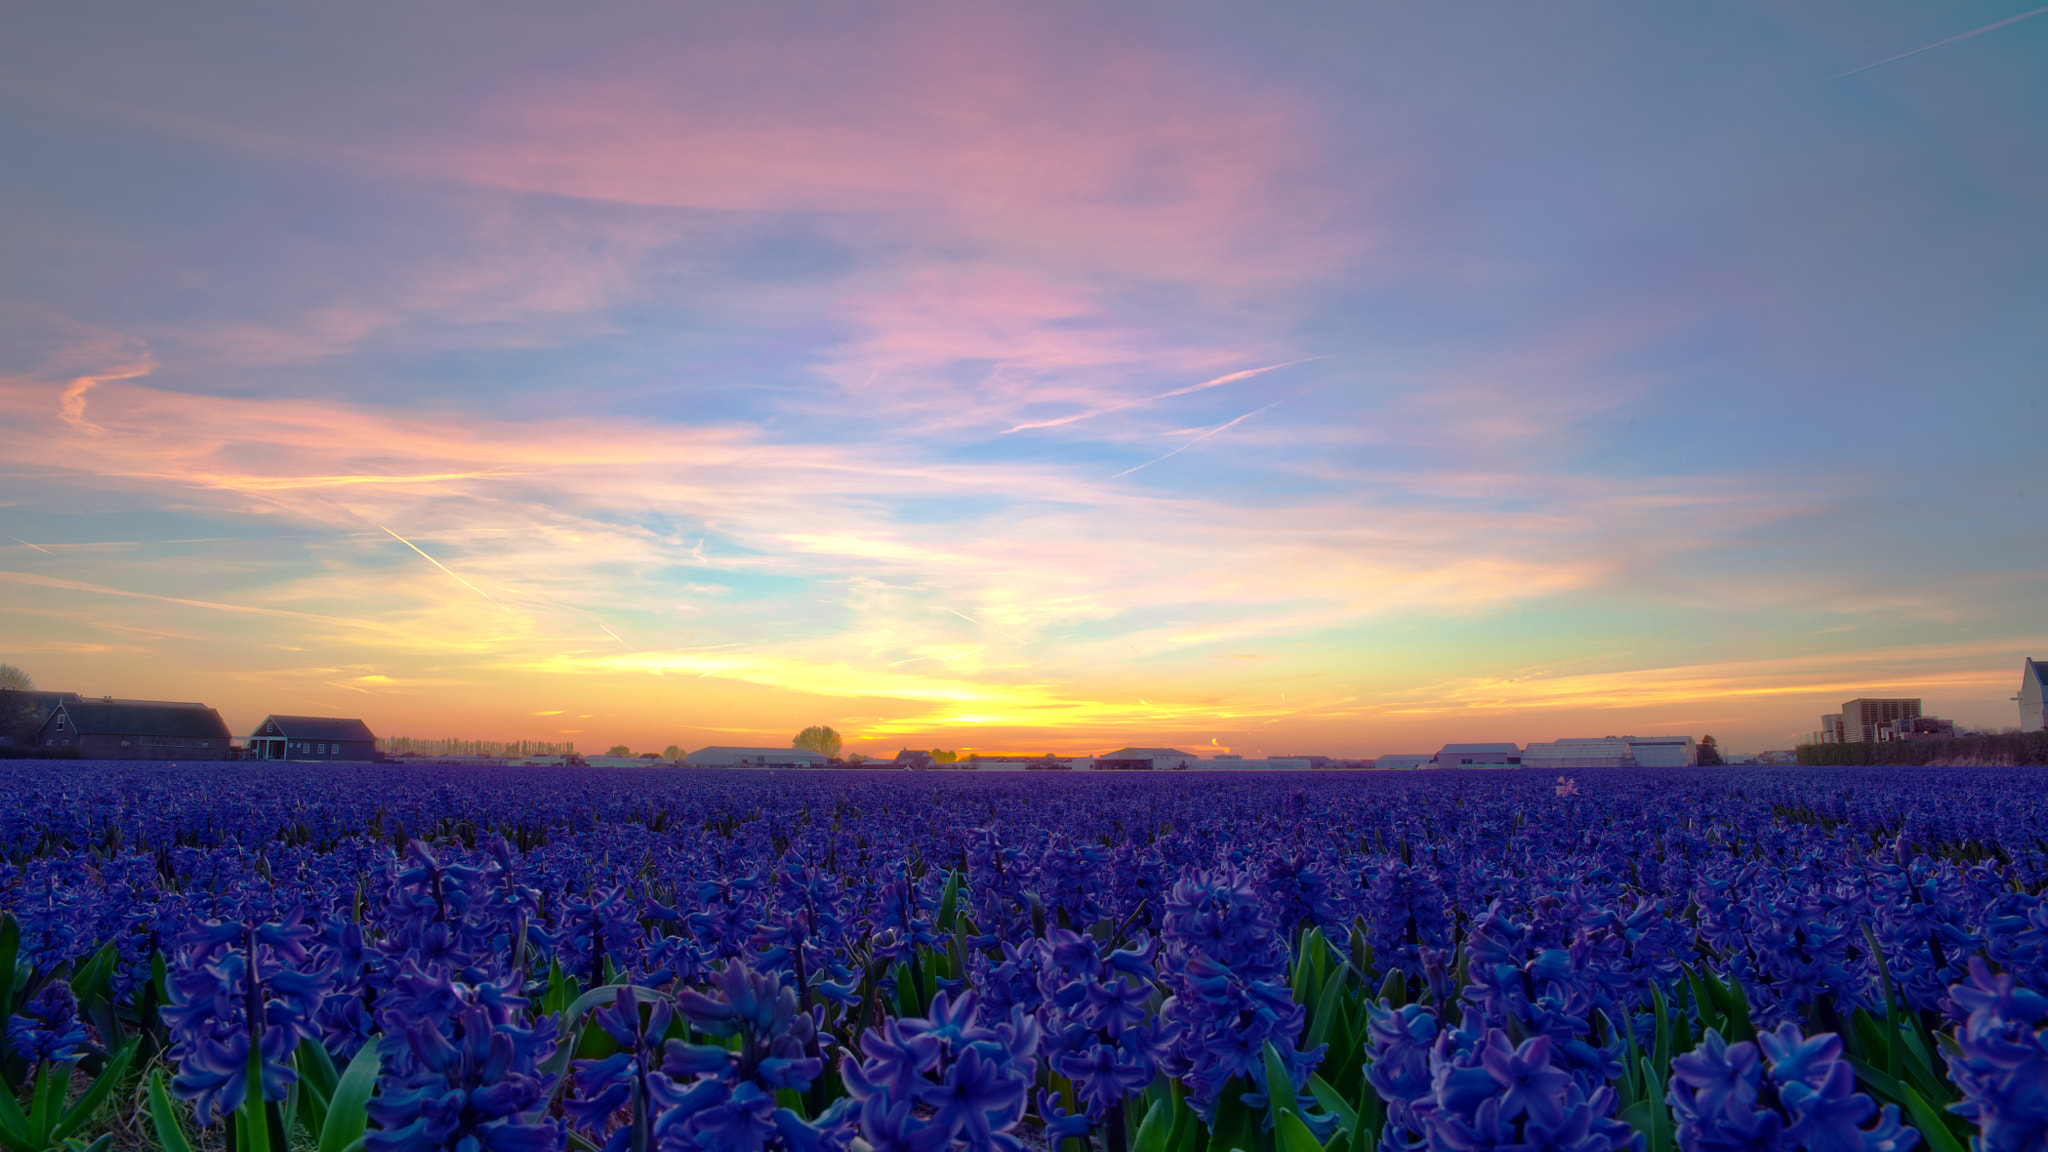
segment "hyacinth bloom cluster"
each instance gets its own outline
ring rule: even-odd
[[[1964,1096],[1953,1110],[1977,1123],[1980,1133],[1974,1144],[1975,1152],[2016,1152],[2048,1146],[2048,1027],[2041,1026],[2048,1017],[2048,997],[2023,987],[2010,974],[1993,974],[1981,958],[1970,960],[1970,981],[1950,988],[1951,999],[1967,1019],[1954,1035],[1957,1051],[1949,1056],[1948,1075]]]
[[[1265,913],[1246,874],[1234,867],[1196,873],[1176,883],[1168,900],[1162,932],[1169,962],[1168,986],[1175,992],[1161,1008],[1161,1019],[1172,1035],[1167,1070],[1185,1080],[1195,1109],[1209,1119],[1222,1092],[1233,1079],[1241,1079],[1253,1089],[1243,1097],[1250,1108],[1266,1109],[1268,1091],[1285,1090],[1299,1096],[1322,1054],[1322,1046],[1305,1052],[1296,1046],[1307,1012],[1294,1002],[1287,980],[1288,947],[1276,921]],[[1264,1084],[1263,1057],[1268,1043],[1277,1050],[1293,1082],[1286,1087]]]
[[[325,994],[328,972],[304,970],[313,931],[296,912],[282,921],[257,924],[209,920],[179,935],[163,1014],[173,1039],[172,1054],[180,1069],[171,1087],[192,1103],[201,1124],[210,1124],[240,1108],[248,1086],[252,1048],[259,1053],[262,1100],[281,1101],[297,1076],[290,1059],[301,1040],[318,1034],[314,1018]]]
[[[5,1023],[5,1051],[29,1065],[55,1065],[75,1060],[88,1037],[77,1015],[77,999],[70,986],[62,980],[50,980],[26,999],[21,1011],[11,1014]]]
[[[1619,1077],[1626,1042],[1613,1033],[1597,1043],[1591,1018],[1597,1009],[1616,1015],[1615,997],[1593,962],[1596,946],[1594,931],[1582,926],[1561,899],[1539,900],[1532,922],[1516,922],[1497,901],[1472,927],[1468,937],[1470,985],[1463,994],[1478,1007],[1487,1024],[1550,1041],[1545,1053],[1589,1091]]]
[[[815,1010],[800,1010],[794,988],[777,971],[758,972],[734,960],[719,971],[706,991],[685,990],[674,1007],[660,997],[643,1006],[635,993],[622,987],[613,1003],[595,1012],[595,1021],[621,1049],[607,1059],[576,1062],[577,1099],[564,1105],[578,1127],[604,1141],[607,1152],[637,1147],[672,1152],[843,1152],[853,1138],[850,1101],[839,1100],[813,1121],[777,1103],[777,1090],[806,1091],[822,1070]],[[678,1014],[700,1032],[732,1041],[732,1047],[667,1037]],[[624,1111],[626,1120],[605,1136],[606,1128]]]
[[[1107,951],[1095,937],[1055,927],[1037,945],[1045,1007],[1046,1063],[1071,1080],[1087,1118],[1098,1122],[1152,1082],[1166,1059],[1174,1036],[1174,1026],[1154,1019],[1150,1005],[1155,993],[1157,943],[1147,936],[1129,948]]]
[[[848,942],[846,923],[842,914],[843,882],[791,853],[785,853],[775,871],[773,890],[765,919],[753,936],[753,944],[759,951],[751,963],[759,969],[786,972],[792,979],[800,1007],[808,1009],[814,996],[850,1007],[858,1001],[853,971],[841,960]]]
[[[1023,1145],[1012,1133],[1023,1117],[1036,1072],[1040,1032],[1036,1020],[1019,1009],[992,1026],[976,1025],[977,1001],[972,991],[955,998],[942,991],[934,997],[929,1018],[891,1018],[860,1037],[860,1059],[844,1058],[840,1074],[857,1106],[861,1134],[876,1152],[938,1152],[951,1148],[979,1152],[1023,1152]]]
[[[561,1125],[543,1114],[555,1078],[540,1068],[557,1043],[555,1016],[530,1017],[525,1000],[507,983],[465,984],[417,973],[404,979],[394,999],[404,1002],[378,1011],[384,1037],[380,1051],[387,1074],[367,1109],[377,1128],[367,1135],[366,1152],[559,1152],[565,1142]]]
[[[1677,1141],[1683,1152],[1797,1149],[1807,1152],[1905,1152],[1918,1142],[1919,1133],[1902,1126],[1896,1105],[1881,1109],[1866,1095],[1856,1092],[1854,1068],[1842,1057],[1841,1038],[1829,1032],[1806,1037],[1798,1026],[1789,1023],[1759,1034],[1757,1042],[1726,1043],[1718,1031],[1710,1031],[1696,1051],[1674,1058],[1668,1099],[1678,1124]]]
[[[1422,977],[1421,952],[1423,948],[1446,949],[1452,942],[1451,906],[1437,869],[1429,866],[1412,866],[1395,857],[1379,861],[1364,874],[1366,895],[1363,899],[1366,940],[1382,970],[1399,970],[1412,979]]]
[[[676,1014],[666,999],[656,999],[643,1014],[638,995],[631,987],[621,986],[610,1004],[599,1006],[592,1014],[593,1021],[621,1050],[604,1059],[575,1061],[574,1081],[579,1094],[562,1105],[573,1124],[591,1136],[604,1140],[607,1127],[621,1108],[629,1109],[628,1121],[605,1140],[605,1152],[620,1152],[630,1146],[648,1147],[651,1133],[650,1078],[660,1055],[659,1048]]]
[[[1518,1152],[1531,1149],[1555,1149],[1561,1152],[1611,1152],[1628,1147],[1640,1151],[1642,1138],[1627,1124],[1613,1118],[1617,1096],[1605,1085],[1588,1090],[1580,1076],[1554,1064],[1552,1039],[1539,1035],[1515,1045],[1504,1030],[1486,1026],[1481,1011],[1468,1005],[1461,1027],[1445,1028],[1433,1010],[1420,1004],[1394,1009],[1382,1004],[1370,1008],[1367,1079],[1386,1105],[1388,1120],[1380,1142],[1403,1152]]]

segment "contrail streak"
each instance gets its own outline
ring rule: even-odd
[[[379,528],[426,559],[438,569],[510,615],[516,615],[512,610],[496,600],[483,590],[446,567],[405,538],[394,532],[385,526],[378,524]]]
[[[1200,434],[1172,451],[1161,456],[1132,467],[1111,477],[1112,480],[1124,477],[1171,457],[1210,437],[1237,425],[1286,401],[1306,394],[1311,388],[1277,400]]]
[[[47,554],[54,555],[50,550],[10,535],[7,538],[38,551]]]
[[[631,651],[638,652],[632,645],[625,641],[609,628],[600,620],[593,616],[592,619],[597,625],[602,630],[609,636],[620,643]]]
[[[1994,30],[2048,12],[2048,7],[2042,7],[1910,51],[1829,77],[1829,81],[1843,78],[1873,69]]]
[[[1124,410],[1160,400],[1181,396],[1231,383],[1287,367],[1327,358],[1327,356],[1314,356],[1263,367],[1238,371],[1195,384],[1122,403],[1054,419],[1019,424],[1003,431],[1005,435],[1019,431],[1060,426],[1096,416]]]
[[[904,664],[926,660],[932,660],[938,662],[943,662],[980,652],[984,648],[975,648],[944,657],[931,657],[925,656],[908,658],[891,663],[888,667],[893,668]]]
[[[953,609],[946,607],[945,611],[976,624],[1006,638],[1018,643],[1024,643],[1022,640],[998,629],[991,625]]]

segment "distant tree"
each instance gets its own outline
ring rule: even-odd
[[[22,691],[34,691],[33,679],[23,670],[16,666],[0,662],[0,689],[12,689]]]
[[[930,754],[932,761],[936,763],[948,763],[957,762],[958,757],[956,751],[933,749]]]
[[[15,746],[26,746],[32,744],[36,736],[38,709],[17,689],[0,687],[0,741]]]
[[[632,754],[630,748],[625,745],[618,745],[610,748],[606,755],[614,757],[630,757]]]
[[[847,755],[846,762],[852,764],[861,764],[866,762],[869,758],[859,753],[852,753]]]
[[[1714,737],[1710,735],[1705,735],[1700,742],[1698,753],[1698,763],[1702,766],[1721,766],[1724,762],[1720,754],[1717,743]]]
[[[843,744],[842,737],[832,728],[824,726],[813,726],[805,729],[791,740],[793,749],[813,751],[829,758],[838,756]]]
[[[671,760],[680,760],[683,756],[683,750],[678,746],[673,744],[666,747],[662,754],[663,758]]]

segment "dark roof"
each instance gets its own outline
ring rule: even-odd
[[[0,689],[0,701],[28,707],[39,720],[45,718],[61,704],[82,699],[76,693],[64,692],[9,689]]]
[[[2048,661],[2038,661],[2028,657],[2026,662],[2027,668],[2041,684],[2048,685]]]
[[[231,734],[218,712],[201,704],[141,701],[108,702],[87,700],[80,702],[65,701],[62,708],[79,734],[180,736],[231,739]]]
[[[1438,754],[1453,754],[1520,753],[1520,747],[1512,743],[1455,743],[1445,745]]]
[[[260,734],[268,724],[275,723],[283,736],[295,740],[334,741],[375,741],[375,736],[361,719],[344,718],[272,715],[251,734]]]
[[[1148,748],[1130,747],[1103,754],[1096,759],[1120,760],[1125,759],[1156,759],[1179,758],[1192,760],[1198,758],[1195,754],[1171,748]]]

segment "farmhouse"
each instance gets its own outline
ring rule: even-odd
[[[249,737],[249,756],[254,759],[374,762],[378,759],[375,736],[361,719],[271,715]]]
[[[45,749],[75,749],[80,759],[199,760],[229,759],[231,736],[218,712],[200,703],[117,700],[105,696],[97,700],[76,699],[60,702],[39,730],[34,744]]]
[[[83,701],[76,693],[66,692],[0,689],[0,747],[14,746],[25,747],[35,746],[41,728],[61,703]]]

